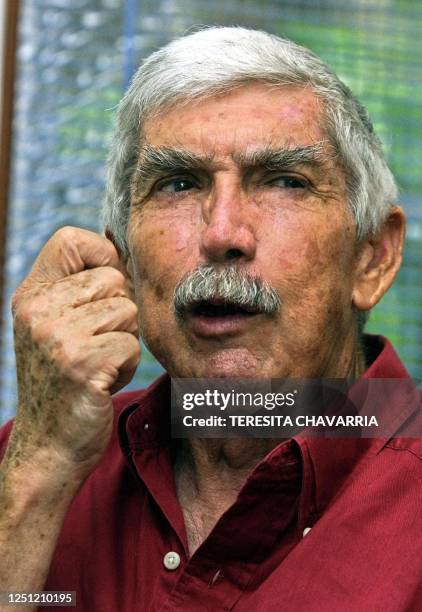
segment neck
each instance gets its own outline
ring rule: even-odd
[[[249,474],[270,451],[283,441],[282,439],[257,439],[253,438],[225,439],[196,439],[182,440],[176,451],[174,470],[178,498],[184,515],[189,547],[191,553],[200,545],[224,511],[232,505]],[[365,368],[363,351],[360,342],[356,342],[354,349],[347,358],[339,360],[335,372],[331,372],[325,377],[359,378]]]
[[[192,494],[196,497],[202,497],[206,499],[212,499],[215,491],[226,492],[228,496],[233,492],[237,493],[248,475],[265,455],[269,453],[274,447],[280,443],[280,439],[211,439],[197,438],[183,441],[178,452],[175,466],[177,475],[182,473],[190,480],[192,487]]]
[[[230,490],[241,486],[249,473],[270,451],[282,441],[281,439],[261,439],[240,438],[236,439],[188,439],[181,445],[177,454],[176,466],[179,473],[182,471],[189,476],[196,496],[206,496],[210,493],[209,488],[215,485],[222,489],[226,488]],[[365,369],[365,362],[362,344],[357,338],[353,348],[346,359],[338,361],[336,370],[326,374],[325,378],[346,378],[357,379],[362,375]]]
[[[235,502],[238,494],[248,475],[262,458],[279,443],[279,440],[250,440],[228,439],[224,440],[202,439],[192,439],[183,443],[179,449],[174,470],[178,499],[183,513],[189,550],[192,555],[209,534],[222,514]]]
[[[355,349],[352,353],[350,364],[349,372],[345,376],[353,379],[357,379],[361,377],[364,372],[366,368],[365,358],[363,344],[361,339],[357,338]]]

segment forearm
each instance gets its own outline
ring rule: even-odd
[[[134,373],[140,357],[137,309],[129,294],[123,265],[112,242],[91,232],[74,228],[65,228],[55,234],[44,247],[28,276],[17,290],[12,300],[18,385],[19,407],[4,459],[0,467],[0,591],[17,591],[36,592],[43,589],[60,531],[69,506],[81,485],[98,464],[106,449],[112,432],[114,415],[111,394],[126,384]]]
[[[68,509],[79,488],[81,483],[61,467],[57,469],[52,465],[49,473],[42,468],[37,470],[32,462],[16,465],[6,456],[0,468],[0,592],[22,591],[29,592],[37,592],[42,590],[45,583],[58,537]],[[24,610],[35,610],[36,606],[23,606]]]

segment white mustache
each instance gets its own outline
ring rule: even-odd
[[[255,312],[271,315],[277,313],[281,306],[281,299],[277,291],[259,277],[255,277],[233,265],[218,268],[213,265],[203,265],[190,273],[179,282],[174,291],[173,300],[173,305],[176,315],[182,317],[200,302],[214,300],[221,300],[225,303],[249,309]]]

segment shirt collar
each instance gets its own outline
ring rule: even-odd
[[[303,491],[316,514],[320,514],[340,489],[346,479],[362,463],[382,450],[388,440],[376,438],[369,439],[359,438],[337,439],[313,438],[303,439],[298,436],[294,439],[300,450],[303,467]],[[122,409],[119,420],[119,437],[122,450],[125,456],[129,456],[131,452],[161,447],[168,447],[171,438],[170,427],[171,383],[168,375],[164,374],[144,391],[120,394],[117,403]],[[378,378],[411,378],[389,341],[381,336],[365,335],[365,346],[368,357],[372,362],[362,376],[363,379]],[[282,452],[280,443],[263,461],[274,461],[278,452]],[[408,418],[413,409],[403,415],[402,423]]]
[[[120,395],[120,404],[124,406],[119,418],[118,429],[120,444],[123,452],[126,456],[133,450],[137,451],[147,448],[155,448],[169,445],[170,431],[171,381],[167,374],[163,374],[146,389],[130,394],[126,398],[124,393]]]
[[[326,438],[311,437],[303,440],[298,435],[296,439],[301,449],[303,458],[308,457],[312,466],[313,493],[316,514],[320,514],[340,491],[345,484],[348,477],[361,468],[363,463],[368,461],[383,450],[390,438]],[[396,421],[394,429],[391,434],[395,434],[415,410],[415,395],[419,403],[419,395],[411,380],[410,376],[390,342],[382,336],[365,334],[364,338],[366,355],[371,362],[361,378],[365,380],[372,379],[407,379],[410,385],[397,385],[397,392],[387,399],[390,406],[398,402],[401,404],[400,419]],[[403,397],[403,388],[407,396]]]

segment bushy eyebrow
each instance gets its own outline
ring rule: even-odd
[[[287,169],[300,165],[309,165],[320,166],[328,159],[328,155],[324,150],[325,141],[319,141],[310,145],[288,148],[275,148],[268,146],[258,150],[244,153],[234,154],[233,159],[240,167],[249,169],[262,168],[269,170],[275,170],[283,168]]]
[[[203,156],[183,148],[175,147],[155,147],[145,144],[140,148],[139,160],[133,178],[134,186],[139,186],[166,175],[178,172],[190,172],[194,170],[205,170],[210,168],[214,161],[214,156]],[[269,146],[253,151],[235,154],[232,159],[241,168],[248,169],[263,168],[267,170],[288,169],[298,165],[308,165],[321,166],[323,162],[327,160],[327,155],[323,150],[325,142],[319,141],[310,145],[296,147],[276,148]]]
[[[198,155],[188,150],[182,148],[164,147],[153,147],[149,145],[143,145],[140,150],[139,159],[135,172],[135,180],[138,184],[150,181],[160,176],[177,172],[188,172],[193,170],[204,169],[212,163],[212,157]]]

